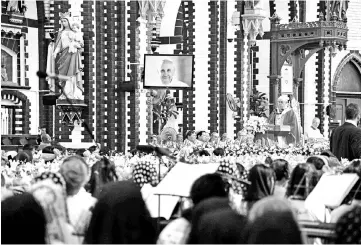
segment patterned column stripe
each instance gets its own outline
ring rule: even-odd
[[[127,129],[129,133],[128,137],[130,140],[128,147],[132,149],[139,143],[138,131],[139,125],[139,105],[138,84],[139,80],[138,67],[132,69],[131,76],[133,77],[136,87],[136,91],[130,93],[127,99],[129,100],[130,118],[128,121],[129,125]],[[137,35],[138,3],[135,1],[131,1],[127,3],[130,8],[128,22],[131,24],[128,28],[129,32],[130,42],[127,43],[129,55],[127,62],[130,63],[139,63],[139,50],[136,50],[137,44],[139,41]]]
[[[127,3],[124,1],[117,1],[117,10],[118,14],[117,17],[118,21],[117,28],[118,29],[117,36],[117,46],[118,48],[116,52],[117,53],[116,60],[117,65],[116,65],[118,84],[116,84],[118,90],[121,84],[125,79],[126,63],[128,55],[126,51],[127,36],[128,28],[127,29],[128,22],[125,20],[128,19],[127,12]],[[117,122],[117,139],[118,139],[116,144],[117,150],[125,152],[127,144],[126,141],[127,116],[126,107],[127,109],[126,100],[126,92],[117,92],[118,95],[116,99],[118,101],[116,114],[118,115]]]
[[[294,0],[290,0],[288,4],[289,8],[288,7],[289,11],[289,22],[293,21],[294,18],[299,19],[298,8],[299,8],[298,3],[298,1]]]
[[[331,63],[330,61],[331,57],[330,54],[330,50],[327,46],[324,51],[324,62],[324,80],[323,87],[324,85],[323,96],[323,106],[322,108],[324,117],[323,120],[323,133],[324,137],[328,137],[329,125],[329,117],[326,112],[326,108],[329,104],[330,100],[330,73],[330,68]]]
[[[218,132],[218,112],[219,114],[218,105],[218,93],[219,95],[218,86],[219,88],[218,81],[218,54],[219,56],[218,49],[219,40],[218,36],[219,34],[218,25],[218,20],[219,8],[218,1],[211,1],[208,3],[209,9],[210,26],[209,29],[209,47],[208,64],[209,78],[208,82],[209,86],[208,109],[208,126],[209,124],[208,130],[211,132]]]
[[[84,41],[83,64],[84,64],[83,71],[84,102],[84,103],[88,105],[83,112],[82,117],[88,125],[91,132],[95,135],[96,115],[96,97],[95,93],[96,83],[96,73],[95,62],[96,58],[95,45],[95,32],[97,31],[95,28],[95,15],[96,17],[94,2],[92,1],[84,1],[81,6],[82,10],[81,12],[82,22],[82,29]],[[82,135],[84,135],[83,142],[91,142],[92,140],[90,134],[86,130],[82,130]]]
[[[96,1],[96,27],[100,27],[96,31],[96,81],[97,85],[96,90],[97,115],[96,122],[96,129],[97,139],[100,139],[101,145],[107,148],[108,126],[106,119],[107,117],[107,81],[108,77],[107,70],[107,59],[108,49],[109,45],[107,45],[108,37],[107,39],[108,33],[107,23],[108,15],[106,10],[107,6],[107,1]]]
[[[243,54],[243,28],[241,24],[240,29],[240,30],[236,32],[235,45],[235,60],[234,58],[235,64],[235,91],[234,96],[240,98],[242,103],[243,92],[242,81],[243,72],[245,72],[241,69],[243,66],[243,62],[242,58]],[[242,129],[243,121],[243,112],[241,108],[240,108],[238,112],[238,116],[240,116],[240,119],[236,120],[235,123],[235,129],[234,133],[236,134],[238,131]],[[237,1],[236,6],[236,11],[240,12],[242,15],[243,11],[243,6],[244,6],[243,2],[239,1]]]
[[[182,0],[181,4],[183,8],[183,12],[184,16],[183,20],[184,24],[183,39],[183,52],[184,54],[188,54],[189,47],[188,49],[189,43],[188,37],[189,29],[189,21],[188,6],[188,2]],[[189,130],[188,115],[188,103],[189,105],[188,96],[188,91],[183,91],[183,95],[182,99],[183,103],[183,119],[182,117],[183,125],[183,136],[185,136],[185,133]]]
[[[27,27],[26,29],[26,33],[22,33],[22,34],[24,38],[24,50],[23,50],[25,58],[25,86],[29,86],[29,80],[28,76],[29,68],[28,62],[29,64],[29,52],[28,54],[29,46],[29,41],[27,39]],[[20,79],[20,74],[19,74],[18,79]],[[20,53],[19,52],[18,57],[20,57]],[[20,71],[22,69],[18,69],[19,73]],[[19,63],[18,63],[19,65],[21,64]]]
[[[242,71],[243,69],[242,84],[243,82],[242,100],[241,104],[243,112],[243,123],[247,122],[248,114],[249,106],[248,108],[249,101],[249,97],[248,90],[249,86],[248,85],[249,81],[248,70],[249,65],[248,62],[249,57],[248,56],[248,48],[249,50],[248,41],[248,33],[246,32],[244,33],[243,48],[243,62]]]
[[[324,133],[324,129],[325,115],[323,112],[323,105],[319,103],[323,103],[324,91],[324,73],[325,65],[324,63],[325,51],[326,50],[322,49],[315,54],[317,55],[316,62],[316,100],[318,104],[316,106],[316,116],[321,119],[320,120],[320,129],[321,133]],[[326,7],[324,3],[320,1],[317,5],[319,10],[318,13],[321,11],[326,11]]]
[[[219,98],[220,96],[219,103],[219,130],[220,134],[227,133],[227,103],[226,99],[227,89],[227,25],[228,27],[227,18],[228,18],[227,13],[227,1],[220,1],[220,20],[219,24],[220,28],[219,35],[219,65]]]
[[[184,12],[185,16],[184,18],[186,23],[186,31],[188,35],[185,35],[183,40],[188,40],[184,42],[184,54],[192,54],[195,52],[194,43],[195,36],[194,23],[194,3],[191,1],[184,1]],[[194,93],[195,89],[194,82],[194,76],[193,78],[193,90],[184,91],[183,96],[183,122],[184,134],[189,130],[195,130],[195,110],[194,106],[195,102],[195,98]]]

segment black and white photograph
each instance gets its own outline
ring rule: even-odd
[[[1,100],[0,121],[1,147],[1,244],[315,244],[361,244],[361,0],[1,0]]]
[[[192,89],[193,74],[194,60],[194,55],[145,55],[144,58],[144,88],[169,88]]]

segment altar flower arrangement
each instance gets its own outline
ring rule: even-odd
[[[254,116],[261,117],[266,117],[266,112],[268,109],[268,100],[265,93],[261,92],[260,92],[256,89],[254,89],[252,94],[250,96],[250,114]]]
[[[268,128],[268,123],[267,118],[263,117],[254,116],[250,116],[248,120],[245,122],[244,126],[247,130],[251,131],[255,134],[256,133],[265,133]]]

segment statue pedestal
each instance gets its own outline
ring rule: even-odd
[[[80,123],[82,122],[81,116],[83,111],[87,105],[83,103],[85,102],[82,100],[56,100],[56,105],[62,112],[62,122],[63,124],[67,124],[70,126],[74,126],[74,121],[76,121]]]
[[[87,106],[83,100],[56,100],[56,105],[62,112],[62,123],[67,125],[73,128],[69,137],[71,140],[71,142],[61,142],[60,144],[65,147],[73,149],[84,148],[88,148],[95,143],[86,143],[82,142],[82,139],[85,139],[81,132],[85,130],[82,126],[83,121],[81,117],[83,111]]]

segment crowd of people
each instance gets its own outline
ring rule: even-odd
[[[2,152],[2,168],[6,167],[16,161],[19,166],[26,163],[34,163],[40,159],[50,166],[57,159],[62,159],[58,170],[40,172],[25,186],[10,184],[2,171],[2,206],[1,210],[2,228],[2,243],[104,243],[156,243],[160,244],[233,243],[265,243],[269,244],[288,243],[296,244],[309,243],[328,243],[330,240],[310,236],[301,224],[306,221],[318,224],[331,224],[332,242],[341,243],[361,244],[361,163],[357,138],[360,131],[354,124],[360,117],[360,109],[350,104],[346,110],[346,130],[342,126],[333,131],[331,138],[331,149],[307,156],[300,162],[292,166],[285,158],[265,157],[264,160],[250,166],[245,162],[236,162],[233,166],[230,160],[221,160],[217,172],[200,176],[193,184],[190,190],[188,199],[180,198],[171,218],[165,222],[160,218],[151,216],[141,188],[152,183],[151,179],[139,185],[133,172],[133,178],[127,181],[121,181],[109,151],[98,146],[71,152],[57,144],[47,142],[42,144],[41,150],[31,145],[25,145],[22,151],[16,154]],[[236,154],[231,149],[253,144],[254,139],[245,131],[240,131],[233,142],[224,133],[221,138],[217,133],[198,132],[188,131],[184,142],[180,134],[168,147],[178,159],[173,164],[167,164],[167,172],[172,171],[172,167],[178,160],[192,164],[189,160],[190,155],[205,156],[209,155],[226,159],[229,154]],[[328,206],[319,198],[312,194],[324,176],[335,175],[335,168],[342,176],[356,176],[355,181],[337,206]],[[144,168],[133,168],[138,175],[156,166],[144,164]],[[139,159],[142,155],[155,154],[141,152],[139,148],[131,153]],[[342,142],[347,146],[339,145],[340,150],[334,150],[334,142]],[[342,166],[341,158],[348,158],[347,166]],[[155,136],[153,146],[160,146]]]

